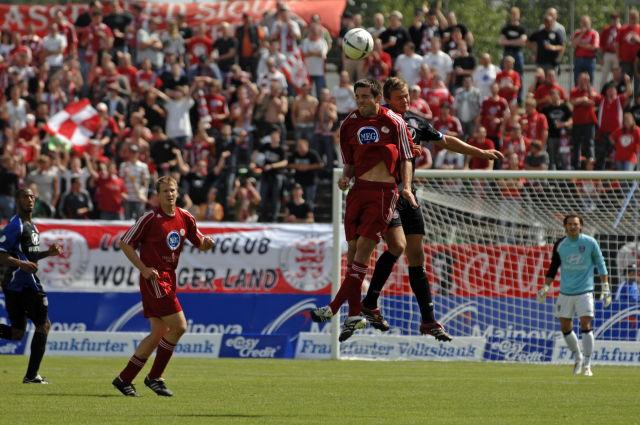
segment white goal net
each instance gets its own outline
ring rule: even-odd
[[[393,329],[385,335],[369,327],[358,332],[335,352],[336,357],[386,358],[379,354],[381,344],[399,344],[391,358],[448,358],[431,354],[445,350],[460,354],[465,344],[474,344],[474,360],[495,360],[541,362],[564,362],[570,359],[552,312],[558,287],[557,280],[545,303],[537,303],[535,293],[542,285],[554,242],[564,234],[562,219],[568,213],[579,213],[584,219],[584,233],[594,236],[600,243],[610,275],[615,300],[607,310],[597,300],[594,332],[597,342],[594,360],[606,361],[612,356],[619,356],[622,362],[639,364],[640,338],[638,327],[640,308],[632,280],[638,278],[633,266],[639,266],[640,209],[640,172],[518,172],[428,171],[416,172],[416,194],[426,226],[424,249],[426,260],[425,266],[434,298],[436,317],[454,338],[454,344],[438,343],[431,337],[419,336],[420,312],[409,285],[407,263],[403,256],[399,259],[380,297],[379,306]],[[344,195],[334,188],[336,235],[341,234],[343,250],[345,246],[341,219],[344,208]],[[386,249],[382,241],[372,257],[363,295],[377,258]],[[344,254],[341,260],[341,270],[346,266]],[[580,336],[576,319],[576,334]]]

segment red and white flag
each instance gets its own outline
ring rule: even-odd
[[[286,77],[288,84],[294,87],[297,94],[304,84],[309,82],[309,77],[307,69],[302,57],[301,53],[298,51],[294,53],[290,52],[286,55],[287,59],[281,65],[281,71]]]
[[[46,131],[72,147],[77,148],[82,148],[87,145],[91,137],[97,130],[100,123],[100,119],[97,112],[92,106],[88,99],[83,99],[76,102],[67,104],[64,109],[49,118],[45,127]]]

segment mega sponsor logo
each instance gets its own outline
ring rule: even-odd
[[[365,126],[357,130],[357,134],[358,142],[363,145],[371,144],[376,143],[380,140],[380,136],[377,129],[374,127],[369,126]]]
[[[289,353],[287,335],[246,335],[230,336],[224,335],[220,352],[220,357],[245,358],[280,358],[284,357]]]

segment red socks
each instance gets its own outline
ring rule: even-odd
[[[160,341],[156,351],[156,356],[154,362],[150,371],[148,375],[150,379],[157,379],[161,377],[173,353],[175,348],[175,344],[170,343],[164,337]]]
[[[337,312],[346,299],[348,300],[349,308],[349,316],[359,315],[361,312],[361,289],[362,283],[367,273],[367,266],[357,262],[355,262],[346,268],[346,275],[338,292],[335,298],[329,305],[334,314]]]

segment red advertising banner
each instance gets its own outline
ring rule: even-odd
[[[192,28],[202,23],[212,26],[217,25],[224,21],[234,24],[239,23],[244,13],[249,14],[256,23],[261,20],[265,12],[273,12],[276,8],[276,0],[206,0],[197,2],[169,2],[165,3],[155,2],[140,2],[145,8],[144,13],[152,18],[159,17],[165,23],[175,19],[176,15],[183,13],[187,22]],[[47,32],[57,10],[62,10],[72,23],[82,13],[87,10],[87,4],[45,5],[18,5],[0,4],[0,27],[23,33],[27,30],[28,24],[33,24],[35,31],[41,35]],[[338,35],[340,27],[340,19],[346,5],[346,0],[285,0],[284,2],[292,12],[308,23],[312,15],[319,14],[322,23],[334,36]]]

